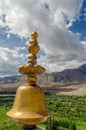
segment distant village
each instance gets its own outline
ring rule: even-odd
[[[38,78],[38,80],[39,83],[53,83],[54,81],[54,77],[51,75],[46,76],[48,75],[44,75]]]

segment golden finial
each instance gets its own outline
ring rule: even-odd
[[[21,65],[19,68],[19,72],[22,74],[26,74],[27,76],[26,82],[29,84],[18,87],[16,94],[15,99],[13,106],[9,112],[7,114],[12,120],[18,124],[22,124],[22,126],[21,130],[33,130],[31,129],[37,130],[36,125],[36,124],[45,122],[49,118],[50,114],[46,107],[45,102],[44,94],[42,88],[38,85],[37,84],[37,79],[36,74],[40,74],[44,73],[45,69],[37,64],[36,58],[37,59],[36,55],[39,51],[40,48],[39,48],[37,40],[38,35],[37,32],[33,32],[31,35],[31,39],[28,46],[29,55],[28,58],[28,64],[24,65]]]
[[[36,55],[39,51],[40,49],[38,45],[37,39],[38,35],[37,32],[32,32],[31,37],[31,39],[28,46],[29,55],[28,58],[28,64],[26,65],[21,65],[19,68],[19,72],[22,74],[27,74],[27,77],[26,82],[30,84],[31,85],[32,85],[36,86],[37,80],[36,74],[43,74],[45,71],[45,69],[39,65],[37,63],[36,59],[37,59]]]

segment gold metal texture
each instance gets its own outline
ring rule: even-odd
[[[41,88],[42,87],[36,86],[37,87],[31,86],[22,86],[20,87],[19,87],[17,91],[16,96],[13,107],[12,108],[7,114],[13,121],[19,124],[36,124],[44,122],[48,119],[49,115],[49,113],[47,109],[45,104],[45,100],[43,92]]]
[[[19,72],[22,74],[26,74],[27,76],[26,81],[28,85],[26,86],[22,86],[17,89],[17,91],[13,107],[12,108],[7,114],[13,121],[19,124],[28,125],[32,125],[44,122],[47,120],[50,115],[46,107],[45,103],[44,94],[40,86],[37,85],[37,79],[36,74],[43,74],[45,71],[45,69],[39,65],[37,63],[36,58],[37,60],[36,54],[39,50],[40,49],[38,45],[37,39],[38,35],[37,32],[33,32],[31,35],[30,45],[28,47],[29,53],[28,60],[28,64],[24,65],[21,65],[19,68]]]
[[[22,74],[27,74],[28,76],[29,72],[31,74],[32,73],[39,74],[43,74],[45,71],[45,69],[39,65],[35,65],[33,66],[32,64],[29,64],[25,65],[21,65],[19,68],[19,72]]]
[[[27,83],[32,84],[33,81],[34,82],[35,79],[35,83],[36,84],[37,83],[36,80],[37,82],[36,77],[34,80],[34,78],[32,78],[32,74],[33,75],[36,76],[36,74],[43,74],[45,71],[45,69],[39,65],[37,63],[36,58],[37,60],[36,53],[38,53],[40,48],[39,48],[37,40],[38,35],[37,32],[33,32],[31,35],[31,39],[28,46],[29,55],[28,58],[28,64],[26,65],[20,65],[19,68],[19,72],[22,74],[27,74],[28,78],[29,76],[28,80],[26,80]],[[31,77],[32,79],[32,81],[31,82]]]

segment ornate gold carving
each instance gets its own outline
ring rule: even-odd
[[[45,69],[39,65],[37,65],[37,63],[36,59],[37,59],[36,55],[39,51],[40,49],[38,45],[37,39],[38,35],[37,32],[33,32],[31,35],[31,39],[28,46],[29,55],[28,58],[28,64],[27,65],[23,65],[19,66],[19,72],[22,74],[27,74],[27,77],[26,82],[30,84],[31,85],[36,85],[37,81],[36,74],[43,74],[45,71]]]
[[[35,32],[34,31],[31,35],[31,39],[32,38],[30,42],[30,47],[29,45],[28,50],[30,50],[30,53],[28,57],[28,64],[26,65],[22,65],[19,67],[19,71],[21,74],[25,74],[27,75],[26,82],[29,83],[25,86],[20,86],[17,90],[17,91],[13,107],[12,108],[7,114],[13,121],[19,124],[23,124],[22,130],[26,129],[26,124],[31,130],[32,125],[39,124],[37,123],[42,123],[44,122],[49,118],[50,114],[47,109],[45,104],[45,100],[44,95],[42,88],[38,85],[35,83],[37,83],[37,79],[36,74],[40,74],[44,73],[45,69],[39,65],[37,65],[36,58],[37,60],[36,54],[39,50],[39,47],[37,41],[38,34]],[[34,50],[33,48],[34,46]]]

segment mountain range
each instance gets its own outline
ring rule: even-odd
[[[56,82],[63,83],[86,83],[86,64],[83,65],[76,69],[67,69],[61,72],[54,72],[49,74],[45,74],[39,78],[39,81],[40,83],[45,82],[54,82],[58,83]]]
[[[38,76],[38,84],[41,84],[44,88],[45,86],[47,87],[51,86],[52,88],[52,86],[57,87],[59,85],[65,85],[63,84],[67,85],[76,84],[81,84],[86,83],[86,64],[85,64],[81,66],[76,69],[67,69],[61,72],[58,72],[46,73],[40,76]],[[16,91],[16,89],[20,86],[25,84],[25,75],[20,75],[18,76],[12,76],[0,78],[0,91]]]

